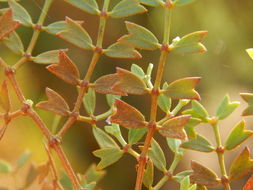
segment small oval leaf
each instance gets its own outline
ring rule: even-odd
[[[181,147],[187,149],[189,149],[202,152],[213,152],[215,149],[206,138],[202,137],[204,136],[197,135],[196,138],[190,138],[189,141],[182,143]]]

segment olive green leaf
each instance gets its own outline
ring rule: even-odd
[[[183,178],[180,183],[180,190],[196,190],[197,186],[196,184],[191,185],[189,176],[187,176]]]
[[[7,86],[7,81],[4,81],[2,84],[0,91],[0,106],[4,109],[6,113],[10,111],[11,106],[9,92]]]
[[[245,130],[245,121],[243,120],[240,122],[233,128],[228,137],[226,140],[225,147],[225,149],[230,150],[235,148],[245,141],[246,140],[251,136],[253,135],[253,131]]]
[[[197,101],[193,100],[192,103],[192,108],[187,110],[183,111],[183,114],[189,114],[193,116],[191,117],[197,118],[202,120],[202,122],[206,122],[208,121],[209,115],[207,111],[206,110],[203,105],[202,105]]]
[[[54,74],[61,79],[66,82],[73,85],[78,85],[80,82],[80,76],[79,71],[77,67],[67,55],[65,51],[63,50],[59,50],[58,56],[59,62],[56,64],[54,64],[47,66],[47,68],[50,72]]]
[[[194,32],[182,37],[181,40],[178,36],[176,39],[174,39],[172,44],[170,45],[170,49],[175,52],[184,54],[189,53],[202,53],[207,51],[204,45],[200,43],[207,34],[209,32],[205,31],[196,31],[198,32]]]
[[[147,9],[140,4],[139,0],[121,0],[109,13],[109,15],[113,18],[119,18],[126,17],[137,14],[143,13],[147,11]]]
[[[173,4],[176,6],[181,6],[186,5],[195,1],[196,0],[173,0]]]
[[[16,163],[17,168],[21,168],[29,159],[31,156],[31,152],[27,150],[18,158],[18,159]]]
[[[85,175],[86,183],[97,182],[101,180],[104,176],[106,173],[105,171],[101,170],[97,170],[96,166],[97,165],[93,164],[86,170]]]
[[[163,152],[159,144],[153,139],[152,140],[150,149],[149,147],[148,155],[153,162],[155,166],[158,169],[163,172],[164,172],[168,171],[166,169],[166,160]]]
[[[110,125],[108,125],[104,127],[106,132],[116,137],[121,136],[121,132],[120,128],[118,124],[113,123]]]
[[[134,74],[131,72],[124,69],[118,68],[117,69],[117,73],[119,80],[113,85],[112,90],[121,92],[123,94],[129,94],[142,95],[148,93],[147,88],[145,83],[138,75]]]
[[[125,35],[121,37],[118,41],[120,41],[128,43],[136,48],[150,50],[154,50],[158,48],[159,47],[159,43],[156,37],[147,29],[142,26],[136,24],[131,22],[126,21],[126,26],[129,33],[128,35]]]
[[[216,174],[211,170],[202,165],[195,161],[192,161],[191,163],[191,167],[193,171],[193,172],[190,176],[191,181],[198,184],[203,185],[209,186],[216,185],[219,183],[219,180]]]
[[[231,180],[236,180],[241,178],[249,173],[253,171],[253,161],[250,157],[250,153],[248,148],[246,146],[243,150],[237,157],[233,162],[229,170],[230,181]]]
[[[14,31],[13,32],[9,34],[9,36],[4,38],[3,41],[3,42],[10,50],[19,55],[23,55],[24,53],[24,47],[22,42],[18,34]]]
[[[163,4],[163,0],[140,0],[141,3],[146,5],[155,7]]]
[[[113,114],[110,118],[110,122],[118,124],[128,128],[144,128],[146,125],[147,127],[147,122],[145,122],[145,118],[140,111],[128,104],[118,99],[115,100],[116,113]]]
[[[68,116],[70,112],[69,106],[68,105],[64,99],[56,92],[49,88],[46,88],[46,94],[49,100],[40,102],[36,105],[37,108],[45,110],[63,116]]]
[[[8,3],[10,7],[13,11],[13,16],[14,20],[18,21],[25,26],[29,27],[33,26],[33,23],[31,17],[27,11],[26,11],[24,7],[23,7],[18,3],[14,0],[8,0]]]
[[[184,126],[184,128],[186,132],[188,137],[192,138],[196,138],[197,134],[195,130],[194,131],[194,127],[198,126],[197,125],[201,123],[201,120],[196,118],[190,118],[189,122]]]
[[[111,94],[115,95],[126,96],[127,94],[117,91],[112,90],[112,86],[117,82],[119,81],[119,78],[117,74],[108,74],[110,75],[105,75],[97,79],[94,83],[92,87],[93,87],[96,92],[104,94]]]
[[[55,35],[61,31],[67,30],[68,28],[68,26],[66,22],[64,21],[59,21],[52,23],[49,25],[45,27],[44,28],[45,31],[51,34]]]
[[[210,143],[207,139],[200,135],[197,135],[196,138],[190,138],[189,141],[185,142],[182,143],[181,147],[187,149],[189,149],[202,152],[213,152],[215,149]]]
[[[0,18],[0,40],[1,40],[5,37],[7,36],[17,28],[20,24],[18,21],[14,21],[13,18],[13,13],[12,9],[8,9]]]
[[[122,97],[118,95],[108,94],[106,94],[106,99],[109,106],[112,107],[114,105],[115,99],[119,99]]]
[[[60,50],[50,50],[51,51],[47,51],[40,54],[35,57],[33,57],[33,62],[40,64],[55,64],[60,62],[59,57],[59,52]],[[62,50],[60,51],[68,51],[66,50]]]
[[[150,159],[147,163],[146,167],[144,171],[143,184],[148,188],[150,188],[152,186],[154,178],[154,168],[153,163]]]
[[[73,190],[71,181],[68,176],[65,172],[61,172],[60,181],[61,185],[63,186],[64,190]]]
[[[248,107],[243,111],[242,115],[245,116],[253,115],[253,94],[249,93],[241,93],[240,96],[248,103]]]
[[[142,78],[146,77],[145,76],[145,73],[141,67],[135,64],[132,64],[131,67],[131,72],[137,75]]]
[[[100,158],[101,160],[97,166],[97,169],[103,169],[116,162],[122,157],[124,153],[121,149],[117,148],[104,148],[94,151],[93,153],[95,156]]]
[[[106,133],[101,129],[97,127],[93,127],[93,129],[92,130],[96,140],[100,147],[101,148],[117,148],[119,147],[115,141]]]
[[[65,0],[65,1],[82,10],[91,14],[99,14],[99,10],[98,5],[96,1],[97,0]]]
[[[183,142],[179,139],[171,138],[166,138],[166,140],[167,144],[172,152],[176,154],[182,154],[185,150],[180,147],[182,143]]]
[[[200,81],[200,78],[198,77],[187,77],[189,78],[185,78],[177,80],[169,84],[164,94],[173,99],[194,99],[199,100],[200,98],[199,94],[194,89]]]
[[[218,107],[217,111],[216,112],[216,118],[220,120],[224,119],[230,115],[240,104],[240,102],[235,102],[237,101],[231,102],[230,103],[230,99],[228,95],[226,95]]]
[[[0,173],[8,173],[12,171],[12,168],[11,164],[3,160],[0,160]]]
[[[251,58],[253,59],[253,48],[250,48],[246,50],[246,51]]]
[[[166,112],[164,113],[169,113],[171,108],[172,101],[170,97],[169,97],[164,94],[160,94],[158,98],[158,105],[162,111]],[[164,82],[162,90],[163,89],[165,89],[169,86],[167,85],[169,84],[165,83]]]
[[[83,103],[86,111],[89,115],[93,115],[94,111],[95,111],[96,101],[96,95],[94,89],[90,88],[89,88],[87,92],[84,96],[83,99]]]
[[[68,17],[67,16],[65,20],[67,27],[66,29],[59,32],[56,35],[65,40],[75,45],[80,48],[87,49],[94,49],[94,47],[92,44],[92,40],[88,33],[87,32],[81,25],[79,22],[73,20]]]
[[[140,129],[129,129],[128,134],[128,144],[131,145],[135,144],[136,143],[141,139],[142,139],[142,138],[145,134],[147,132],[147,128],[142,128]]]
[[[190,115],[182,115],[180,116],[175,117],[171,119],[170,119],[163,124],[159,129],[159,133],[163,136],[170,138],[175,138],[183,140],[186,140],[187,138],[187,136],[184,130],[184,126],[186,125],[190,118]]]
[[[116,42],[110,46],[105,50],[104,51],[105,55],[109,56],[107,57],[118,58],[136,59],[140,59],[142,57],[140,53],[134,49],[135,48],[125,43],[120,42]]]
[[[187,170],[183,171],[179,173],[177,173],[177,174],[173,176],[173,179],[179,183],[186,177],[191,175],[193,171],[191,170]]]

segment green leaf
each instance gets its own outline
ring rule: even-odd
[[[102,148],[117,148],[119,147],[115,141],[106,133],[101,129],[97,127],[93,127],[93,133],[101,149]]]
[[[25,163],[29,160],[31,156],[31,152],[29,151],[25,151],[18,159],[16,163],[17,168],[22,168],[20,167],[24,166]]]
[[[87,49],[94,49],[94,47],[92,44],[92,40],[87,32],[81,25],[81,24],[76,21],[73,20],[68,17],[66,17],[65,21],[67,26],[66,30],[61,31],[57,33],[58,36],[67,41],[75,45],[80,48]]]
[[[184,149],[180,148],[180,147],[182,143],[183,142],[179,139],[171,138],[166,138],[167,145],[169,146],[170,150],[176,154],[180,154],[184,152]]]
[[[64,190],[73,190],[71,181],[68,176],[65,172],[63,172],[61,173],[60,182],[62,186],[63,186]]]
[[[61,31],[67,30],[68,28],[68,26],[66,22],[64,21],[59,21],[52,23],[46,27],[44,28],[46,32],[47,32],[51,34],[55,35]]]
[[[159,133],[163,136],[171,138],[175,138],[183,140],[187,139],[187,136],[184,130],[184,126],[186,125],[190,118],[190,115],[182,115],[180,116],[175,117],[171,119],[170,119],[163,124],[161,128],[159,128]]]
[[[113,11],[109,12],[109,15],[114,18],[119,18],[131,16],[137,14],[143,13],[147,11],[139,2],[138,0],[122,0],[111,10]]]
[[[194,161],[191,162],[191,167],[193,171],[193,172],[190,177],[191,181],[198,184],[203,185],[209,186],[216,185],[219,183],[219,179],[217,175],[211,170],[198,163]]]
[[[82,10],[91,14],[97,14],[97,15],[99,14],[99,10],[96,0],[65,0],[65,1]]]
[[[244,149],[237,157],[233,162],[230,167],[229,172],[230,180],[237,180],[241,178],[249,173],[253,171],[253,159],[250,158],[250,153],[248,148],[246,146]]]
[[[59,61],[59,50],[49,50],[51,51],[44,52],[40,54],[33,58],[33,62],[40,64],[54,64],[59,63],[60,59]],[[60,50],[63,51],[68,51],[66,50]]]
[[[152,187],[153,182],[154,178],[154,167],[152,161],[149,160],[147,163],[146,168],[144,171],[143,184],[148,188]]]
[[[135,64],[132,64],[131,67],[131,72],[140,77],[143,78],[145,77],[145,73],[141,67]]]
[[[9,36],[4,38],[3,41],[3,42],[10,50],[19,55],[23,55],[24,51],[24,47],[22,42],[18,34],[15,31],[11,33],[10,32]]]
[[[13,10],[11,9],[7,9],[0,18],[0,40],[1,40],[5,37],[7,36],[17,28],[20,24],[18,21],[13,20]]]
[[[12,166],[10,165],[11,164],[3,160],[0,160],[0,173],[8,173],[12,171]]]
[[[188,114],[192,115],[192,117],[201,119],[203,122],[207,122],[209,117],[209,115],[207,111],[206,110],[203,105],[202,105],[197,101],[193,100],[192,103],[192,109],[186,110],[182,113],[184,114]]]
[[[106,172],[102,170],[98,170],[96,169],[96,165],[94,164],[92,164],[86,171],[85,173],[86,181],[88,184],[92,182],[97,182],[101,180],[99,179],[102,179],[106,173]]]
[[[160,94],[158,98],[158,105],[161,109],[163,111],[166,113],[169,113],[170,111],[171,106],[172,102],[171,98],[170,98],[163,94]]]
[[[230,99],[228,95],[226,95],[218,107],[217,112],[216,110],[216,115],[217,119],[221,120],[224,119],[230,115],[240,104],[240,102],[230,102]]]
[[[155,7],[161,5],[162,5],[163,1],[161,0],[140,0],[141,3],[149,6],[154,6]]]
[[[182,143],[181,147],[187,149],[189,149],[202,152],[213,152],[215,149],[206,138],[202,137],[204,136],[197,135],[196,138],[193,138],[189,139],[189,141]]]
[[[116,113],[110,117],[110,122],[118,124],[128,128],[142,128],[146,127],[147,123],[145,120],[145,118],[140,111],[128,104],[118,99],[115,100]]]
[[[189,122],[186,124],[184,128],[186,132],[188,137],[192,138],[196,138],[197,134],[194,129],[194,127],[195,127],[202,122],[200,121],[202,120],[195,118],[190,118]]]
[[[150,149],[149,147],[148,155],[153,162],[154,164],[160,171],[165,172],[167,171],[166,166],[166,160],[163,152],[159,144],[153,139],[152,140]]]
[[[245,141],[246,140],[251,136],[253,135],[253,131],[245,130],[245,122],[243,119],[242,121],[238,123],[230,133],[227,139],[226,138],[225,149],[230,150],[235,148]]]
[[[142,95],[148,93],[148,91],[145,83],[138,75],[134,74],[131,72],[124,69],[118,68],[117,69],[117,73],[119,80],[113,85],[112,90],[121,92],[123,94],[129,94]]]
[[[101,158],[101,160],[97,166],[97,169],[103,169],[116,162],[123,156],[124,152],[118,148],[103,148],[105,149],[100,149],[93,152],[93,154],[97,157]]]
[[[8,1],[10,8],[12,8],[14,15],[13,13],[14,20],[16,20],[20,22],[22,24],[28,27],[34,26],[33,25],[33,23],[31,18],[28,12],[18,3],[14,0],[8,0]]]
[[[243,111],[242,115],[245,116],[253,115],[253,94],[249,93],[241,93],[240,96],[248,103],[248,107]]]
[[[250,48],[246,50],[246,51],[251,58],[253,59],[253,48]]]
[[[188,190],[188,189],[190,186],[190,180],[189,176],[187,176],[183,178],[180,183],[180,190]]]
[[[108,94],[106,94],[106,99],[109,106],[112,107],[115,101],[115,99],[119,99],[122,97],[118,95]]]
[[[109,125],[104,127],[106,132],[116,137],[121,136],[121,132],[120,128],[118,124],[112,123],[112,125]]]
[[[185,78],[177,80],[169,84],[165,92],[164,92],[167,96],[172,98],[173,99],[194,99],[199,100],[200,98],[199,94],[194,90],[194,89],[200,81],[200,78],[198,77],[187,77],[189,78]]]
[[[186,177],[192,174],[192,170],[186,170],[184,171],[183,171],[179,173],[177,173],[174,177],[173,175],[173,179],[179,183]]]
[[[96,103],[96,95],[94,90],[95,89],[89,88],[87,93],[84,95],[83,99],[83,103],[86,111],[89,115],[93,115],[95,109]]]
[[[207,51],[204,45],[200,43],[207,34],[209,32],[205,31],[196,31],[198,32],[194,32],[182,37],[181,39],[178,37],[174,39],[172,44],[170,47],[171,50],[176,52],[179,53],[185,54],[188,53],[202,53]]]
[[[129,129],[128,134],[128,144],[131,145],[135,144],[141,140],[143,136],[144,136],[147,131],[147,128],[143,128],[141,129]]]
[[[5,111],[7,114],[10,110],[11,106],[9,92],[7,85],[7,81],[3,81],[0,91],[0,105]]]
[[[186,5],[195,1],[196,0],[173,0],[175,6],[181,6]]]
[[[129,35],[125,35],[120,38],[119,41],[125,42],[128,43],[136,48],[150,50],[154,50],[158,48],[159,47],[159,43],[157,39],[152,32],[151,32],[147,29],[141,26],[131,22],[127,22],[126,20],[126,26],[129,33]]]
[[[136,59],[140,59],[142,57],[141,54],[132,47],[125,43],[120,42],[116,42],[110,46],[105,50],[104,51],[105,55],[107,55],[109,57],[115,58],[119,58]]]

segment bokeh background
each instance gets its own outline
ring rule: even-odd
[[[215,109],[225,94],[229,94],[232,100],[242,101],[241,106],[225,121],[221,122],[220,130],[224,140],[231,128],[242,119],[247,120],[247,128],[253,130],[253,117],[241,118],[241,112],[247,106],[239,96],[239,92],[253,92],[253,63],[244,50],[253,46],[253,0],[197,0],[193,4],[175,9],[173,14],[171,35],[172,39],[199,30],[208,30],[209,34],[203,42],[209,51],[203,54],[187,55],[170,54],[165,72],[164,80],[169,82],[183,77],[196,76],[203,77],[198,89],[202,98],[201,102],[207,109],[211,115],[215,113]],[[31,162],[42,163],[47,159],[43,146],[43,137],[33,121],[25,117],[21,117],[12,122],[0,144],[0,158],[14,163],[19,155],[28,148],[32,153]],[[29,62],[22,67],[17,73],[18,81],[27,98],[33,100],[35,104],[40,101],[45,99],[45,88],[49,87],[60,93],[68,102],[71,107],[76,99],[76,89],[57,78],[47,71],[44,65],[39,65]],[[99,148],[92,134],[90,125],[82,123],[76,123],[68,132],[64,138],[63,145],[67,155],[76,172],[84,173],[91,163],[98,163],[99,159],[95,158],[91,152]],[[135,22],[149,28],[161,40],[163,27],[162,12],[159,8],[148,8],[149,12],[142,15],[132,16],[126,19],[110,19],[107,26],[104,45],[106,47],[116,41],[119,37],[127,32],[124,24],[124,20]],[[100,188],[106,190],[132,190],[135,182],[135,167],[136,161],[131,157],[126,155],[117,163],[107,168],[107,174],[99,184]],[[83,77],[91,60],[91,52],[81,50],[58,38],[42,32],[33,54],[36,55],[45,51],[62,48],[69,48],[68,53],[78,67]],[[87,14],[60,0],[55,1],[47,17],[46,24],[61,20],[68,16],[73,19],[85,21],[84,26],[95,42],[98,25],[98,18]],[[132,63],[136,63],[146,70],[148,63],[153,63],[156,71],[159,56],[159,52],[140,51],[144,57],[140,60],[121,60],[104,57],[99,61],[92,79],[93,81],[103,74],[115,73],[115,66],[129,69]],[[219,174],[217,158],[214,153],[208,154],[188,151],[177,169],[179,171],[190,168],[190,160],[196,160],[214,170]],[[139,109],[148,117],[149,111],[149,101],[148,97],[128,96],[125,100]],[[38,17],[44,0],[22,0],[21,4],[30,12],[35,21]],[[4,45],[0,44],[0,56],[10,64],[14,64],[19,58],[8,50]],[[235,156],[247,144],[252,151],[253,140],[251,139],[238,148],[226,154],[226,165],[229,166]],[[23,44],[28,45],[32,32],[29,28],[19,27],[18,32],[22,38]],[[104,95],[98,95],[96,114],[108,110]],[[53,125],[54,115],[45,111],[37,110],[49,127]],[[213,135],[210,126],[202,125],[196,129],[214,142]],[[163,144],[167,160],[171,163],[172,155],[170,151],[165,145],[165,141],[160,136],[156,136],[157,140]],[[241,190],[249,175],[240,181],[232,184],[232,190]],[[14,189],[8,177],[0,175],[0,185],[10,185],[10,189]],[[15,95],[11,89],[13,109],[20,107]],[[162,189],[177,189],[177,184],[169,182]],[[3,72],[0,68],[0,83],[4,80]],[[0,8],[7,7],[6,3],[0,3]],[[120,0],[112,0],[112,5]],[[157,172],[157,180],[162,176]],[[101,122],[99,126],[103,127],[105,123]],[[222,186],[210,189],[222,189]],[[96,1],[101,5],[103,0]],[[63,117],[61,123],[65,122]],[[21,173],[19,177],[22,182]]]

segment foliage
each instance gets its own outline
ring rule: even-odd
[[[140,190],[144,184],[149,190],[159,190],[168,180],[174,180],[180,184],[180,190],[195,190],[221,184],[228,190],[232,181],[239,179],[253,171],[253,166],[248,147],[243,150],[231,164],[227,173],[224,161],[224,152],[235,149],[252,136],[253,132],[245,129],[246,124],[244,120],[240,121],[229,133],[223,146],[219,132],[220,121],[228,118],[241,103],[231,100],[227,94],[217,107],[215,116],[211,116],[206,109],[200,102],[200,96],[196,89],[201,79],[200,77],[187,77],[164,83],[161,88],[162,79],[168,56],[172,51],[181,54],[205,53],[207,49],[202,43],[208,31],[198,31],[170,40],[171,18],[173,9],[193,2],[193,0],[125,0],[119,1],[112,7],[109,0],[104,0],[102,9],[95,0],[64,0],[68,3],[85,12],[99,18],[99,31],[95,43],[91,36],[82,25],[82,21],[77,21],[68,17],[64,20],[55,22],[45,26],[44,22],[53,0],[45,0],[43,9],[36,23],[27,10],[18,2],[14,0],[1,0],[8,3],[8,8],[1,10],[0,25],[0,41],[14,53],[20,56],[19,60],[12,66],[0,57],[0,63],[6,77],[0,89],[0,105],[3,111],[0,117],[4,120],[0,133],[1,140],[10,122],[21,115],[30,117],[38,126],[45,138],[45,150],[48,156],[47,162],[36,166],[31,163],[23,184],[19,189],[24,189],[36,182],[43,189],[73,189],[77,190],[86,189],[91,190],[96,188],[97,183],[105,174],[104,169],[120,160],[125,154],[129,154],[135,158],[137,163],[137,173],[135,190]],[[66,118],[66,121],[55,135],[37,113],[32,101],[26,98],[15,75],[26,62],[48,65],[46,69],[60,79],[78,89],[78,95],[72,109],[64,98],[52,89],[46,88],[45,93],[48,99],[37,103],[35,107]],[[98,144],[99,148],[93,151],[93,155],[100,159],[99,164],[90,166],[84,174],[77,174],[70,164],[62,148],[62,140],[65,134],[77,121],[89,124],[92,128],[92,133]],[[132,22],[126,21],[125,25],[128,33],[122,36],[115,42],[107,47],[103,46],[104,36],[107,20],[112,19],[125,18],[132,15],[145,13],[149,10],[148,6],[160,7],[164,13],[164,37],[161,41],[151,30]],[[79,69],[75,63],[67,54],[67,49],[51,50],[35,55],[33,50],[41,32],[45,32],[60,38],[85,51],[92,51],[93,55],[87,71],[82,79]],[[124,59],[138,59],[142,57],[140,50],[153,51],[160,51],[160,58],[157,65],[157,72],[152,76],[153,63],[149,65],[146,72],[140,66],[133,64],[130,70],[117,67],[115,73],[102,76],[92,81],[92,76],[96,66],[102,56]],[[195,161],[191,162],[191,170],[176,173],[175,169],[188,149],[201,152],[217,154],[221,175],[216,174],[209,168]],[[151,98],[150,115],[146,116],[135,107],[119,98],[130,95],[148,96]],[[31,155],[26,152],[18,160],[15,166],[5,161],[0,160],[0,173],[16,175],[17,170],[23,167]],[[195,127],[200,124],[208,124],[213,130],[216,141],[215,146],[205,137],[197,133]],[[96,114],[96,93],[105,94],[110,108],[105,113]],[[23,26],[33,28],[33,35],[27,48],[22,42],[16,29]],[[165,150],[154,137],[156,132],[161,134],[160,138],[166,140],[168,147],[174,155],[172,163],[168,163],[165,156]],[[252,115],[253,94],[241,93],[242,98],[250,105],[244,110],[243,115]],[[14,111],[9,92],[10,85],[13,87],[21,105],[19,109]],[[57,169],[51,151],[55,152],[62,164],[64,171]],[[162,178],[154,185],[154,174],[156,169],[163,174]],[[98,128],[98,122],[105,119],[109,123],[103,128]],[[157,114],[158,107],[164,113],[164,117],[158,121]],[[138,149],[134,145],[139,144],[144,137],[146,142]],[[251,179],[246,184],[245,189],[249,189],[252,184]],[[248,54],[253,57],[252,49],[247,49]],[[85,109],[86,114],[81,112],[82,105]],[[127,130],[127,137],[123,134],[123,130]],[[172,102],[177,104],[172,110]],[[192,106],[185,108],[190,101]]]

